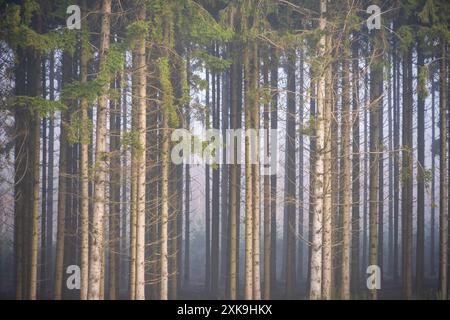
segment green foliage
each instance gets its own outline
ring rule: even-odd
[[[82,118],[80,113],[73,113],[70,118],[70,122],[65,124],[65,127],[67,135],[67,139],[70,144],[79,143],[87,144],[91,144],[91,137],[89,133],[92,132],[94,126],[92,120],[84,121]]]
[[[203,79],[199,76],[195,74],[193,74],[190,79],[192,84],[199,90],[206,90],[208,85],[208,82],[204,79]]]
[[[407,25],[403,25],[398,29],[397,34],[400,41],[399,45],[400,51],[404,52],[411,48],[412,45],[414,41],[414,36],[413,31],[411,27]]]
[[[133,49],[135,45],[137,40],[140,40],[145,39],[150,29],[150,21],[149,21],[138,20],[133,22],[126,27],[126,31],[125,35],[127,40],[130,44],[131,49],[132,47]]]
[[[63,111],[67,109],[67,107],[59,101],[54,101],[45,99],[42,97],[20,96],[17,96],[11,101],[10,106],[14,108],[27,108],[29,112],[33,115],[37,113],[41,117],[45,117],[52,114],[56,111]]]
[[[424,24],[432,24],[439,19],[436,13],[436,6],[434,0],[427,0],[422,10],[416,15],[418,16],[420,21]]]
[[[315,128],[316,124],[316,120],[315,117],[311,116],[310,117],[307,123],[302,125],[300,129],[300,134],[307,136],[312,136],[314,133]]]
[[[417,91],[419,95],[422,99],[425,99],[428,95],[427,83],[428,75],[428,70],[426,66],[420,66],[418,76],[418,80]]]
[[[197,58],[203,61],[205,65],[205,67],[213,71],[214,71],[218,72],[223,71],[230,67],[232,63],[232,61],[230,60],[224,59],[211,55],[205,51],[203,50],[196,50],[192,52],[192,56],[193,58]]]
[[[48,52],[55,49],[59,49],[67,51],[72,54],[75,52],[77,40],[77,31],[64,28],[59,28],[52,30],[45,34],[41,34],[35,31],[30,25],[32,15],[39,10],[39,6],[35,1],[27,0],[23,6],[15,5],[6,6],[6,11],[3,18],[0,22],[0,29],[3,30],[2,37],[13,49],[20,47],[32,47],[41,52]]]
[[[174,102],[173,92],[173,88],[170,80],[170,76],[169,61],[167,57],[162,57],[158,59],[158,63],[160,76],[161,92],[162,90],[161,97],[161,106],[164,111],[169,118],[169,125],[173,127],[178,127],[179,121]]]

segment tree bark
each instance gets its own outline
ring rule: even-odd
[[[101,274],[104,251],[104,227],[105,205],[106,174],[107,158],[106,133],[106,120],[108,109],[107,103],[108,97],[107,93],[108,87],[107,83],[99,97],[97,111],[95,158],[94,187],[92,234],[92,240],[89,261],[89,276],[88,299],[93,300],[100,300]],[[102,0],[102,17],[100,41],[100,69],[104,68],[109,48],[111,3],[111,0]]]

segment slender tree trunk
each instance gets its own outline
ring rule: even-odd
[[[191,201],[191,181],[190,164],[186,164],[185,167],[185,225],[185,234],[184,267],[184,276],[185,286],[188,287],[190,280],[190,237],[190,215],[191,211],[190,207]],[[189,48],[186,60],[186,79],[188,86],[188,90],[190,91],[191,69],[189,53]],[[186,129],[191,131],[191,110],[189,102],[186,106]]]
[[[440,203],[439,208],[440,212],[439,225],[440,225],[439,230],[440,243],[439,248],[439,292],[441,300],[446,300],[448,295],[447,289],[448,289],[448,235],[448,193],[447,158],[447,123],[446,119],[447,91],[446,58],[446,45],[444,40],[441,40],[441,53],[439,77],[439,90],[440,126]]]
[[[210,192],[210,165],[205,163],[205,225],[205,251],[206,249],[205,258],[205,292],[209,293],[211,289],[211,227]],[[210,97],[209,70],[206,70],[206,80],[208,84],[206,91],[206,110],[205,114],[206,120],[206,129],[210,129]]]
[[[211,227],[211,292],[214,298],[218,298],[219,272],[219,264],[220,250],[219,246],[220,234],[220,179],[220,163],[216,163],[211,167],[212,171],[212,196]],[[220,74],[215,72],[211,73],[212,79],[212,115],[213,129],[219,130],[220,118],[219,112],[220,108]]]
[[[96,300],[100,299],[100,295],[102,262],[104,254],[104,227],[105,205],[106,173],[107,160],[106,131],[107,103],[108,97],[107,93],[108,85],[106,85],[99,97],[97,111],[97,121],[95,155],[94,190],[92,232],[92,240],[89,261],[89,276],[88,299],[92,300]],[[102,0],[102,19],[100,41],[100,69],[105,68],[106,58],[109,48],[110,26],[111,0]]]
[[[322,293],[323,299],[331,299],[333,287],[332,277],[333,271],[333,258],[332,253],[333,249],[332,236],[333,229],[332,228],[333,215],[335,211],[333,203],[333,194],[335,186],[335,181],[333,171],[333,151],[337,146],[332,144],[334,143],[333,135],[335,134],[333,126],[333,112],[334,90],[325,89],[324,102],[324,141],[323,148],[318,148],[318,150],[323,150],[323,225],[322,234],[323,232],[323,248]],[[324,70],[325,84],[325,88],[333,88],[333,65],[326,65]],[[327,34],[325,42],[325,54],[328,55],[332,54],[332,45],[331,36]]]
[[[40,229],[41,235],[41,242],[40,249],[41,247],[40,258],[41,264],[39,277],[41,284],[39,287],[39,294],[41,298],[44,298],[47,290],[47,281],[46,277],[47,271],[47,258],[46,258],[48,249],[46,246],[47,242],[46,237],[47,237],[47,233],[46,229],[47,225],[47,169],[48,165],[47,161],[48,157],[47,142],[47,128],[48,118],[43,116],[42,123],[42,167],[41,200],[41,225]],[[46,59],[43,59],[42,66],[42,97],[47,100],[46,81]]]
[[[169,217],[169,151],[170,145],[169,112],[173,104],[172,91],[169,74],[169,65],[168,58],[164,56],[160,61],[159,67],[161,88],[162,92],[161,104],[162,120],[161,126],[162,132],[161,165],[161,226],[160,237],[161,241],[160,254],[160,300],[168,300],[169,271],[168,267],[169,253],[168,251],[169,235],[168,231]],[[169,23],[167,22],[164,27],[165,29],[169,27]]]
[[[137,63],[137,74],[136,78],[137,82],[138,103],[137,110],[137,119],[138,149],[136,152],[137,185],[136,224],[136,291],[135,298],[141,300],[145,300],[145,212],[146,202],[145,204],[146,186],[146,165],[145,161],[146,157],[146,121],[147,117],[146,112],[147,70],[146,59],[145,35],[142,35],[139,40],[136,53]],[[145,21],[146,17],[146,10],[144,6],[140,6],[138,14],[139,21]]]
[[[417,229],[416,252],[416,286],[415,290],[419,296],[423,292],[424,269],[424,240],[425,206],[424,200],[425,194],[424,174],[425,166],[425,156],[424,151],[425,138],[424,134],[425,118],[425,104],[423,88],[419,87],[417,91],[417,146],[418,150],[417,177]],[[418,52],[417,61],[417,74],[421,77],[422,68],[424,68],[424,58],[419,44],[417,48]],[[419,78],[418,82],[420,83],[421,79]]]
[[[32,165],[32,193],[31,234],[30,262],[29,291],[28,296],[30,300],[37,300],[38,269],[39,243],[39,223],[40,215],[39,211],[40,181],[40,144],[41,130],[40,126],[41,122],[39,112],[35,112],[31,123],[32,145],[31,155],[33,160]],[[30,87],[32,96],[38,97],[42,95],[42,80],[41,76],[42,68],[41,54],[37,50],[33,50],[31,55],[32,57],[32,70],[31,74],[28,74],[28,84]],[[40,17],[37,17],[38,31],[40,28]]]
[[[270,284],[271,292],[275,292],[277,288],[277,269],[276,265],[277,259],[277,252],[276,248],[277,244],[277,219],[276,221],[277,213],[277,175],[276,173],[271,176],[270,187],[271,188],[270,195],[270,209],[271,223],[270,230],[271,234],[270,245],[271,249],[270,256],[270,269],[271,273]],[[277,130],[278,126],[278,63],[279,65],[277,49],[272,46],[270,54],[270,62],[271,66],[270,73],[270,83],[272,95],[271,104],[271,113],[270,117],[271,123],[271,129]],[[271,143],[275,143],[272,140]]]
[[[323,266],[322,262],[323,246],[323,237],[322,233],[324,225],[324,200],[325,194],[324,182],[325,166],[324,155],[326,128],[325,122],[326,108],[325,93],[326,87],[325,76],[326,78],[325,70],[318,70],[317,75],[317,87],[316,103],[317,107],[315,115],[315,127],[316,133],[315,137],[314,180],[314,187],[312,200],[314,201],[312,217],[312,237],[310,267],[310,290],[309,295],[310,299],[322,299],[322,274]],[[326,24],[326,0],[320,0],[320,15],[319,26],[320,30],[325,30]],[[325,50],[326,40],[324,35],[322,35],[319,42],[318,49],[318,56],[325,57]]]
[[[388,260],[388,274],[392,276],[393,274],[393,262],[394,244],[393,239],[394,235],[393,216],[393,151],[393,107],[392,90],[393,92],[392,83],[392,64],[387,70],[387,74],[388,106],[388,148],[389,152],[388,161],[388,186],[389,190],[388,201]],[[391,63],[391,54],[389,54],[389,60]]]
[[[250,161],[251,155],[250,137],[246,134],[245,139],[245,203],[245,270],[244,278],[245,280],[244,299],[249,300],[253,299],[253,202],[253,183],[252,166]],[[251,127],[251,114],[254,104],[251,93],[252,77],[252,67],[250,63],[251,59],[251,50],[248,48],[252,47],[248,43],[244,48],[243,58],[244,64],[244,75],[245,97],[245,130],[249,130]]]
[[[136,247],[137,236],[136,238],[137,230],[137,187],[138,171],[136,158],[137,154],[134,145],[131,151],[131,173],[130,208],[130,243],[129,288],[129,296],[130,300],[135,300],[136,288]],[[135,106],[139,103],[138,98],[137,85],[133,85],[137,83],[137,73],[133,71],[132,77],[132,105]],[[133,131],[136,128],[137,116],[136,108],[131,108],[131,127]],[[136,52],[133,52],[132,59],[134,64],[137,58]]]
[[[67,126],[69,119],[68,111],[61,112],[61,123],[59,169],[58,198],[57,239],[56,247],[55,276],[55,281],[54,296],[55,300],[59,300],[62,298],[63,276],[65,272],[64,267],[64,258],[66,214],[66,192],[68,183],[67,174],[68,168],[67,163],[69,159],[69,151],[67,132],[66,126]],[[72,75],[72,57],[66,52],[64,52],[62,64],[63,68],[63,85],[69,82]]]
[[[436,209],[435,211],[436,205],[435,192],[436,188],[435,184],[436,178],[435,157],[436,155],[435,151],[435,147],[436,133],[435,135],[436,127],[435,103],[436,81],[433,74],[431,81],[432,82],[431,89],[431,100],[432,98],[431,106],[432,118],[431,122],[432,134],[431,157],[432,161],[431,166],[431,206],[430,229],[430,273],[431,277],[434,277],[436,273],[436,267],[435,258],[436,248],[435,242],[436,238],[435,231]]]
[[[343,179],[342,184],[343,188],[341,192],[343,199],[339,200],[342,205],[342,234],[341,283],[341,299],[350,299],[350,266],[351,234],[351,193],[350,144],[351,117],[350,110],[350,84],[349,61],[348,49],[344,48],[344,54],[342,62],[342,132],[342,147],[341,151],[342,157],[342,166],[341,170],[342,174],[341,179]]]
[[[351,269],[351,287],[353,294],[357,293],[359,288],[360,274],[360,200],[360,119],[359,92],[359,54],[358,49],[359,45],[355,34],[352,47],[352,98],[352,131],[353,135],[352,152],[352,216],[351,228],[352,230]]]
[[[51,297],[53,274],[52,270],[53,262],[53,216],[54,172],[54,140],[55,136],[54,131],[54,123],[55,117],[53,112],[49,118],[48,143],[48,179],[46,203],[47,208],[46,211],[47,215],[46,224],[46,258],[45,262],[47,265],[45,277],[46,281],[46,297]],[[54,92],[54,51],[51,52],[49,67],[49,97],[52,102],[55,99]]]
[[[270,227],[271,219],[270,204],[271,200],[270,195],[271,192],[270,187],[270,176],[266,174],[264,177],[263,195],[264,217],[264,266],[263,268],[264,272],[263,281],[264,285],[263,292],[263,299],[270,300],[271,294],[270,280],[271,276],[270,262],[271,254],[271,233]],[[269,89],[269,72],[270,64],[268,52],[268,48],[263,48],[263,69],[262,71],[265,91]],[[264,111],[263,125],[265,130],[269,130],[270,105],[268,99],[264,104]],[[269,140],[269,135],[267,131],[264,137],[264,146],[267,146],[264,150],[266,158],[270,157]]]
[[[81,98],[81,110],[82,126],[80,132],[81,136],[80,161],[80,181],[81,203],[81,272],[80,295],[80,300],[86,300],[88,291],[89,261],[89,169],[88,156],[90,140],[90,135],[88,127],[86,125],[88,122],[88,102],[86,98]],[[81,40],[80,71],[80,80],[81,84],[86,84],[87,80],[89,52],[88,43],[88,33],[87,20],[82,20],[86,22],[83,26],[83,32]],[[83,3],[83,16],[86,17],[87,9],[85,0]]]
[[[238,255],[238,248],[239,244],[238,239],[238,230],[239,226],[238,219],[238,208],[239,204],[237,201],[237,181],[238,177],[237,152],[239,147],[235,138],[232,143],[233,147],[231,151],[233,154],[230,167],[229,184],[229,228],[230,232],[229,247],[229,298],[233,300],[237,299],[238,295],[238,289],[237,285],[238,281],[237,276],[239,266],[237,265]],[[240,50],[237,40],[234,40],[231,44],[231,57],[233,62],[231,66],[230,75],[230,129],[237,129],[238,95],[238,91],[241,87],[238,82],[239,77],[237,73],[241,72],[238,62]],[[239,17],[238,13],[234,12],[232,17],[236,30],[239,25]]]
[[[304,49],[302,45],[299,54],[299,62],[300,66],[299,71],[299,142],[299,175],[298,198],[298,206],[299,210],[298,217],[299,218],[298,225],[298,236],[297,269],[297,279],[299,284],[303,281],[304,265],[305,265],[304,256],[305,241],[304,236],[304,210],[305,206],[304,197],[304,140],[303,132],[304,112],[305,107],[304,104]]]
[[[393,141],[394,147],[394,166],[393,170],[394,178],[393,176],[394,208],[394,249],[393,274],[394,282],[398,282],[399,274],[399,211],[400,207],[399,200],[400,188],[399,190],[400,168],[400,151],[399,149],[400,133],[400,71],[399,60],[396,52],[397,42],[394,38],[393,51],[393,95],[394,101],[393,108],[394,114],[393,118],[394,122],[394,128],[393,133],[394,137]]]
[[[379,40],[380,35],[372,35],[372,59],[370,69],[370,128],[371,132],[370,139],[370,156],[369,189],[369,265],[378,265],[379,245],[378,237],[383,235],[378,235],[379,202],[379,178],[380,138],[381,127],[380,120],[380,110],[382,105],[383,71],[381,51]],[[377,300],[377,289],[370,289],[370,299]]]
[[[254,144],[257,146],[254,151],[254,155],[256,163],[252,164],[253,192],[253,252],[253,299],[257,300],[261,300],[260,275],[260,164],[260,142],[259,138],[260,116],[259,91],[259,66],[258,47],[256,41],[252,45],[252,62],[254,75],[252,77],[252,84],[251,84],[254,96],[252,115],[252,126],[255,130],[255,139]]]
[[[296,282],[295,267],[296,260],[295,255],[296,251],[295,247],[296,237],[296,206],[295,202],[296,186],[296,160],[295,149],[296,137],[295,128],[296,106],[295,98],[296,86],[295,75],[296,59],[296,51],[293,49],[287,52],[287,104],[286,127],[286,145],[285,168],[285,208],[286,212],[284,224],[286,225],[285,229],[287,233],[286,248],[286,261],[285,259],[286,274],[285,291],[287,298],[293,299],[294,294],[294,290]]]
[[[403,111],[402,118],[403,122],[402,129],[402,189],[402,236],[403,240],[402,251],[403,257],[402,261],[403,269],[403,286],[405,298],[412,299],[412,220],[413,184],[412,175],[413,177],[412,148],[412,115],[413,111],[412,86],[412,50],[410,47],[403,57]]]

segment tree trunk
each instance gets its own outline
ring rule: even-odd
[[[261,300],[260,275],[260,164],[260,151],[258,147],[255,148],[254,155],[256,163],[252,165],[253,187],[253,236],[253,299],[257,300]],[[254,143],[256,146],[260,146],[259,133],[260,114],[259,95],[259,66],[258,47],[256,41],[252,45],[252,62],[254,75],[253,75],[251,84],[254,96],[252,116],[252,126],[255,130],[255,139]]]
[[[239,222],[238,215],[240,203],[238,201],[238,165],[237,152],[239,147],[235,138],[233,142],[233,157],[231,161],[229,177],[229,230],[230,232],[229,239],[229,297],[232,301],[238,298],[238,254],[239,240],[238,236]],[[232,63],[230,71],[230,129],[237,129],[238,125],[238,106],[239,92],[242,88],[239,82],[239,75],[242,71],[239,64],[241,49],[237,39],[231,43],[231,55]],[[238,12],[234,11],[231,18],[237,33],[240,26],[240,17]]]
[[[323,266],[322,262],[323,246],[323,240],[322,229],[324,225],[324,199],[325,195],[324,180],[325,166],[324,159],[325,137],[326,133],[325,118],[326,109],[325,92],[326,88],[325,77],[326,77],[325,70],[318,70],[317,75],[316,93],[315,128],[316,133],[315,137],[314,180],[313,200],[312,225],[312,237],[310,265],[310,290],[309,295],[310,299],[322,299],[322,274]],[[326,0],[320,0],[320,15],[319,26],[320,30],[325,30],[326,26]],[[325,57],[325,48],[326,42],[325,35],[322,35],[319,42],[317,51],[319,57]]]
[[[264,269],[263,284],[264,284],[263,291],[263,299],[268,300],[271,296],[270,280],[271,276],[270,260],[271,256],[271,236],[270,229],[271,219],[270,204],[271,200],[270,195],[271,192],[270,187],[270,176],[266,174],[264,177],[263,195],[264,217],[263,226],[264,224],[264,264],[263,271]],[[268,90],[270,85],[269,80],[269,72],[270,64],[268,52],[268,48],[263,48],[263,70],[262,70],[264,85],[264,89]],[[264,104],[264,111],[263,125],[265,130],[269,130],[270,105],[268,99]],[[268,131],[264,137],[266,149],[264,149],[266,158],[270,157],[270,149],[268,148],[270,141]]]
[[[440,238],[439,243],[439,292],[441,300],[447,300],[448,292],[448,268],[448,189],[447,162],[447,124],[446,117],[447,95],[447,91],[446,57],[446,45],[444,40],[441,40],[441,53],[439,77],[439,86],[440,130],[440,203],[439,207],[440,213],[439,226],[439,234]]]
[[[371,132],[370,137],[370,158],[369,187],[369,265],[377,266],[379,262],[378,258],[379,244],[378,237],[383,235],[378,235],[379,202],[379,178],[380,138],[380,111],[382,104],[383,70],[380,43],[379,34],[372,35],[371,48],[372,59],[370,69],[370,128]],[[370,289],[370,299],[377,300],[377,288]]]
[[[403,94],[402,135],[402,170],[401,174],[402,180],[402,236],[403,240],[402,251],[403,257],[402,261],[403,269],[403,286],[405,298],[412,299],[412,222],[413,182],[412,178],[413,174],[412,151],[412,115],[413,111],[412,72],[412,50],[410,47],[403,57]]]
[[[53,262],[53,214],[54,174],[54,141],[55,137],[54,130],[54,123],[55,117],[53,112],[49,118],[48,143],[48,179],[46,203],[47,208],[46,211],[47,215],[46,222],[47,223],[46,228],[46,260],[45,262],[47,265],[45,277],[46,281],[46,296],[47,298],[51,297],[53,274],[52,270]],[[55,98],[54,81],[54,51],[51,52],[49,67],[49,97],[52,102]]]
[[[250,161],[251,157],[250,137],[246,135],[245,138],[245,200],[245,266],[244,277],[245,281],[244,294],[244,299],[249,300],[253,299],[253,202],[253,183],[252,166]],[[251,46],[248,42],[244,48],[243,58],[244,64],[244,76],[245,98],[245,130],[249,130],[252,124],[251,115],[254,104],[252,97],[251,91],[253,71],[250,63],[251,59]]]
[[[424,240],[425,206],[424,200],[425,196],[425,185],[424,181],[425,159],[424,147],[425,141],[424,131],[425,121],[425,104],[423,88],[419,88],[421,79],[419,77],[418,81],[419,85],[417,91],[417,146],[418,150],[417,177],[417,229],[416,252],[416,291],[419,295],[423,292],[424,269]],[[417,50],[418,50],[417,61],[417,75],[421,77],[422,68],[424,68],[424,58],[419,44]]]
[[[276,221],[277,213],[277,174],[275,173],[271,176],[270,187],[271,188],[270,195],[270,208],[271,224],[270,228],[271,236],[271,240],[270,248],[271,246],[270,259],[270,284],[271,292],[275,292],[277,284],[277,270],[276,266],[277,258],[277,252],[276,248],[277,244],[277,219]],[[277,130],[278,126],[278,67],[279,63],[277,49],[272,46],[270,54],[271,55],[270,60],[271,67],[270,72],[270,83],[272,99],[270,100],[271,106],[271,129]]]
[[[136,288],[135,299],[141,300],[145,300],[145,215],[146,177],[146,165],[145,161],[146,157],[146,121],[147,117],[146,112],[147,70],[146,60],[145,34],[140,37],[136,50],[136,70],[137,74],[136,79],[138,99],[137,112],[136,111],[137,118],[138,150],[136,150],[137,189],[136,218]],[[144,6],[140,6],[138,14],[139,21],[145,21],[146,17],[146,10]]]
[[[88,109],[89,107],[87,98],[81,98],[81,116],[82,124],[80,132],[81,139],[80,158],[80,182],[81,204],[81,246],[81,272],[80,295],[80,300],[86,300],[88,291],[89,261],[89,169],[88,156],[90,140],[90,135],[88,127],[86,125],[88,122]],[[88,64],[89,55],[88,32],[87,20],[82,21],[86,21],[83,27],[83,34],[81,40],[80,71],[80,80],[81,84],[87,84]],[[86,18],[87,11],[86,2],[83,0],[83,16]]]
[[[67,177],[68,169],[67,163],[69,159],[69,151],[67,132],[67,126],[69,119],[68,111],[63,111],[61,114],[61,123],[59,167],[58,198],[57,238],[56,242],[55,281],[54,296],[55,300],[59,300],[62,298],[63,276],[65,274],[64,265],[65,229],[66,221],[66,193],[68,181]],[[72,73],[71,67],[72,65],[72,58],[68,52],[64,52],[62,65],[63,67],[63,85],[67,84],[70,80]]]
[[[296,168],[295,170],[296,162],[295,148],[296,140],[296,128],[295,130],[296,106],[295,96],[296,88],[296,76],[295,72],[296,62],[296,53],[295,49],[290,49],[287,53],[287,103],[286,126],[286,136],[285,177],[285,219],[284,223],[286,232],[286,257],[285,264],[286,272],[285,293],[288,299],[292,299],[294,295],[294,289],[296,284],[295,265],[296,261],[295,257],[296,249],[295,250],[297,228],[296,227]]]
[[[360,113],[361,111],[359,107],[359,53],[358,51],[359,45],[356,38],[354,38],[352,48],[352,112],[352,131],[353,135],[352,152],[352,218],[351,227],[352,231],[351,268],[351,285],[352,293],[356,294],[359,288],[360,274],[360,200]]]
[[[105,205],[106,173],[107,160],[106,131],[106,120],[108,109],[107,103],[108,99],[107,90],[108,92],[108,83],[104,88],[98,99],[96,133],[95,160],[94,185],[93,215],[92,228],[92,240],[89,261],[89,276],[88,299],[93,300],[100,300],[101,272],[103,266],[102,262],[104,253],[104,227]],[[102,0],[102,19],[100,41],[100,69],[105,68],[106,58],[109,48],[110,26],[111,0]]]
[[[342,237],[341,280],[341,298],[346,300],[350,299],[350,266],[351,234],[352,230],[351,225],[351,193],[350,144],[351,116],[350,111],[350,85],[349,58],[348,49],[344,47],[344,54],[342,62],[342,133],[342,147],[341,151],[342,159],[341,177],[342,181],[342,187],[341,194],[343,198],[339,201],[342,205]]]
[[[37,300],[38,269],[39,230],[40,208],[39,204],[40,188],[40,142],[41,132],[40,127],[41,121],[39,112],[34,112],[30,128],[32,142],[32,148],[30,154],[32,158],[32,195],[31,232],[30,264],[29,289],[28,298],[31,300]],[[42,67],[41,55],[37,50],[33,50],[31,54],[32,69],[30,74],[28,74],[28,84],[30,87],[32,96],[37,97],[42,94],[42,81],[41,77]],[[40,17],[37,17],[37,23],[40,23]],[[38,29],[40,29],[39,24]]]

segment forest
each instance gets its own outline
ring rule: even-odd
[[[199,299],[378,300],[393,299],[446,300],[450,298],[449,261],[449,84],[450,2],[441,0],[243,0],[0,0],[0,300],[160,300]]]

